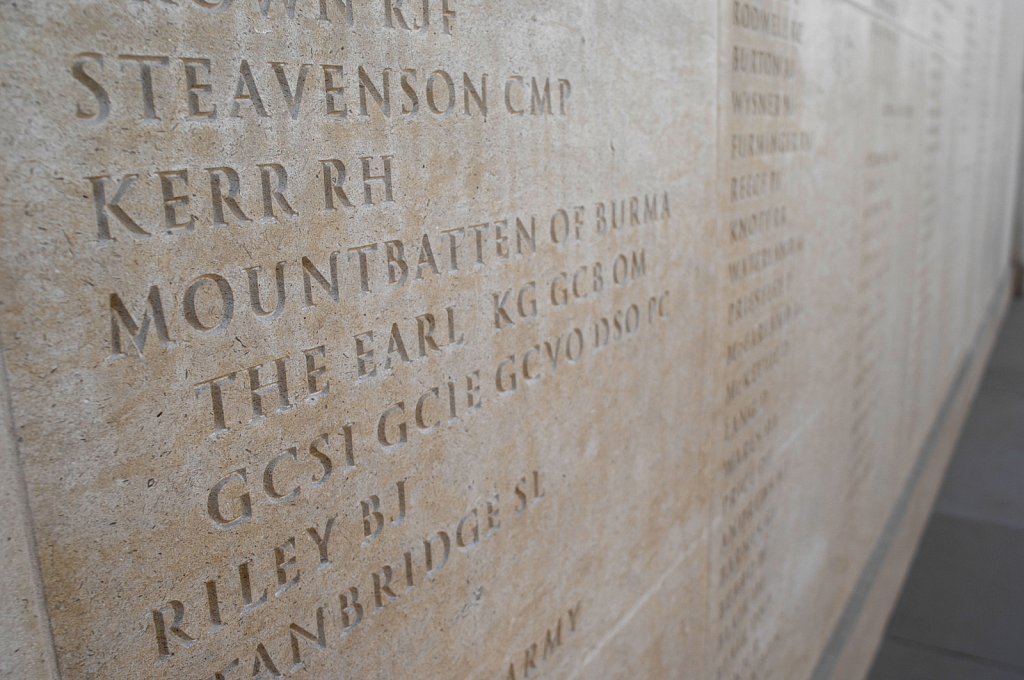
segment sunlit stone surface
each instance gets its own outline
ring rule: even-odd
[[[915,538],[1007,287],[1020,126],[1024,8],[1011,0],[658,0],[645,3],[434,0],[43,0],[3,4],[1,323],[5,395],[0,471],[5,554],[0,671],[13,677],[226,679],[245,678],[805,678],[862,672]]]

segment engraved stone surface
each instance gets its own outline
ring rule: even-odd
[[[0,341],[3,348],[2,522],[7,543],[0,672],[30,677],[91,678],[798,678],[811,676],[936,422],[1007,275],[1021,124],[1024,6],[1015,0],[651,0],[645,3],[433,0],[40,0],[0,4],[3,27]]]

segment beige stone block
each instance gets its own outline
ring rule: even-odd
[[[976,338],[1006,272],[1020,125],[1021,9],[1009,1],[791,0],[470,3],[465,0],[45,0],[1,4],[3,77],[0,235],[0,326],[6,395],[0,409],[5,555],[2,673],[27,678],[685,678],[810,677],[832,651],[860,670],[908,554],[899,555],[846,652],[830,647],[927,440],[939,420],[964,357],[984,355]],[[906,531],[915,535],[929,499],[925,492]]]

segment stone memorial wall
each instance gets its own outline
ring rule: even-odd
[[[24,678],[250,679],[800,678],[862,675],[911,553],[1007,296],[1021,124],[1024,5],[1020,0],[650,0],[646,2],[425,0],[10,0],[2,2],[0,327],[3,356],[0,521],[4,534],[0,675]]]

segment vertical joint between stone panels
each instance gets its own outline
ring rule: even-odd
[[[0,345],[0,407],[6,414],[6,426],[0,436],[6,439],[7,447],[13,459],[13,464],[16,474],[15,484],[17,491],[26,544],[26,550],[29,562],[29,574],[35,596],[35,613],[41,628],[40,641],[46,667],[52,680],[61,680],[61,674],[57,658],[56,644],[50,616],[40,563],[36,536],[23,460],[14,421],[14,415],[9,378],[6,366],[5,348]]]
[[[722,48],[726,26],[722,14],[728,11],[729,2],[725,0],[715,2],[713,47],[715,59],[712,95],[715,107],[712,148],[714,173],[712,181],[712,194],[716,208],[713,217],[716,235],[721,231],[725,221],[722,210],[717,209],[720,198],[723,162],[722,140],[724,127],[723,117],[724,113],[721,105],[723,74],[726,70],[726,57]],[[704,556],[704,571],[706,583],[710,584],[714,565],[712,541],[718,521],[714,497],[718,474],[713,465],[708,465],[710,471],[705,478],[713,489],[707,500],[704,538],[707,547]],[[706,667],[709,673],[714,664],[713,649],[713,639],[718,627],[718,622],[714,612],[714,599],[709,586],[704,593],[703,609],[707,620],[702,648]],[[702,458],[713,456],[714,448],[705,440],[700,443]],[[718,247],[717,241],[712,243],[712,254],[726,261],[726,253]],[[713,313],[705,316],[712,319],[713,329],[717,320]],[[719,266],[717,261],[714,268]]]

